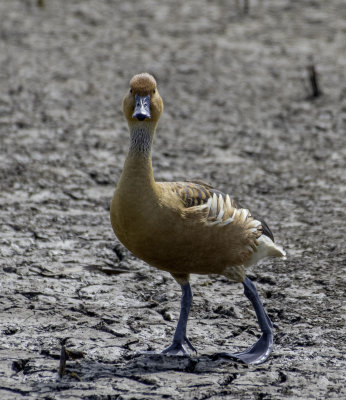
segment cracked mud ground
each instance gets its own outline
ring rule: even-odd
[[[41,9],[34,0],[13,0],[0,2],[0,183],[1,230],[0,249],[0,398],[89,399],[210,399],[225,398],[250,399],[345,399],[345,227],[346,27],[346,6],[344,1],[251,1],[249,13],[244,13],[242,1],[174,1],[72,1],[46,0]],[[154,142],[153,169],[158,181],[200,177],[227,192],[267,220],[278,242],[289,252],[287,261],[267,261],[249,270],[275,326],[275,349],[268,363],[253,367],[210,358],[217,349],[240,350],[254,342],[259,333],[254,314],[240,286],[217,276],[192,276],[194,300],[187,332],[199,353],[190,358],[141,355],[139,351],[162,350],[171,341],[179,311],[180,290],[169,274],[154,270],[131,255],[113,236],[109,219],[109,204],[128,149],[128,131],[121,112],[121,99],[132,75],[145,70],[155,75],[166,107]],[[61,346],[84,352],[84,358],[67,361],[64,379],[57,378]],[[314,64],[323,95],[312,100],[308,69]]]

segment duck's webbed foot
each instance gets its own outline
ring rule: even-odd
[[[272,324],[260,300],[256,289],[254,285],[247,276],[243,283],[244,287],[244,293],[251,302],[255,310],[260,328],[262,332],[262,335],[258,341],[250,348],[242,352],[234,353],[222,352],[224,353],[218,353],[214,356],[219,357],[236,359],[248,364],[261,364],[267,360],[272,351],[273,345],[273,337]]]
[[[179,341],[173,340],[172,344],[168,347],[162,351],[162,354],[176,355],[180,354],[187,355],[189,354],[187,347],[191,350],[197,353],[197,351],[188,338],[185,336],[183,341]]]
[[[270,333],[263,333],[259,340],[250,348],[242,352],[236,353],[231,353],[225,352],[216,354],[217,357],[228,358],[239,360],[247,364],[261,364],[267,360],[272,351],[273,343],[273,335]]]

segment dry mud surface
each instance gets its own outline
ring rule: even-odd
[[[88,399],[345,399],[345,248],[346,5],[344,1],[249,1],[249,13],[244,13],[244,1],[86,1],[45,0],[43,9],[33,0],[5,0],[0,2],[0,183],[1,230],[0,247],[0,399]],[[239,285],[217,276],[192,276],[194,299],[187,334],[199,352],[190,358],[142,355],[140,351],[161,350],[171,341],[179,311],[180,289],[169,274],[154,270],[131,255],[113,236],[109,219],[109,204],[128,149],[128,131],[121,112],[121,99],[132,74],[145,71],[156,75],[166,108],[159,126],[153,157],[155,175],[158,181],[200,177],[227,192],[267,220],[277,239],[289,253],[287,261],[267,261],[249,270],[275,326],[275,349],[268,363],[249,367],[229,361],[211,359],[215,350],[237,350],[252,344],[259,335],[255,316]],[[84,358],[67,361],[65,377],[57,379],[61,345],[84,352]],[[312,100],[307,66],[315,64],[323,96]]]

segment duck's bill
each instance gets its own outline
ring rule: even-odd
[[[135,95],[135,106],[134,111],[132,117],[137,119],[141,121],[145,119],[146,118],[151,118],[150,107],[150,95],[144,96]]]

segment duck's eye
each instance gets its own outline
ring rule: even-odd
[[[130,93],[132,93],[132,88],[130,88]]]
[[[153,91],[153,94],[157,93],[156,92],[155,88]]]

